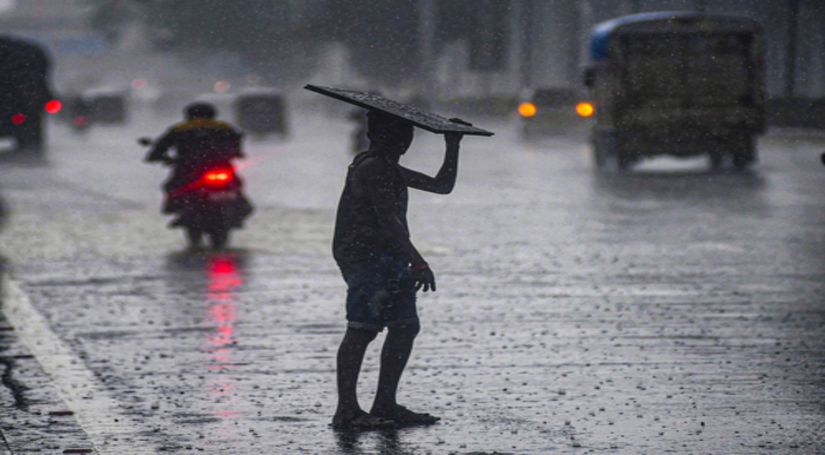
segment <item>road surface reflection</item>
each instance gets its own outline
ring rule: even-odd
[[[211,375],[206,382],[207,391],[214,399],[213,403],[215,416],[223,420],[212,440],[224,440],[232,437],[235,432],[234,420],[239,418],[241,414],[237,407],[237,398],[235,394],[238,384],[234,378],[224,376],[224,372],[239,367],[233,360],[233,349],[238,343],[235,330],[235,324],[238,319],[238,307],[239,299],[235,289],[244,283],[235,258],[231,253],[211,255],[206,264],[207,286],[204,324],[214,326],[214,331],[208,333],[206,347],[206,369]]]

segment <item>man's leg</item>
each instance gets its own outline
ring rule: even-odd
[[[401,376],[405,368],[412,351],[414,340],[419,331],[419,324],[416,322],[408,324],[389,327],[387,336],[382,349],[380,373],[376,396],[372,411],[380,413],[392,409],[397,405],[396,395]]]
[[[363,412],[360,407],[357,400],[357,382],[366,349],[371,341],[376,337],[377,333],[360,329],[348,328],[339,348],[337,356],[337,371],[338,405],[337,410],[333,419],[333,424],[341,424]]]
[[[419,326],[417,322],[411,324],[401,325],[390,328],[382,350],[381,363],[381,370],[376,398],[370,413],[372,415],[392,420],[399,425],[427,425],[436,423],[440,419],[429,414],[410,411],[397,403],[396,395],[401,376],[412,351],[414,339],[419,331]]]

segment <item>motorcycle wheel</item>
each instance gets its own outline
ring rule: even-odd
[[[225,229],[220,229],[214,231],[209,234],[212,246],[215,249],[223,249],[227,245],[229,238],[229,231]]]
[[[201,230],[195,229],[188,226],[185,230],[186,235],[190,248],[197,248],[201,246],[203,233]]]

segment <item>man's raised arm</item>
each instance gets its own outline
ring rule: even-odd
[[[435,177],[431,177],[416,171],[401,167],[407,181],[407,186],[421,190],[441,194],[448,194],[453,190],[457,177],[458,165],[459,145],[463,136],[459,133],[446,133],[445,138],[446,148],[444,161],[440,169]]]

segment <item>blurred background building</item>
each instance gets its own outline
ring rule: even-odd
[[[95,85],[131,86],[145,89],[144,96],[158,96],[163,90],[191,90],[201,92],[260,85],[289,89],[299,88],[306,82],[407,92],[423,92],[436,99],[505,96],[538,86],[580,86],[590,27],[597,23],[624,14],[670,10],[721,13],[752,17],[764,27],[767,39],[768,91],[772,97],[825,99],[825,2],[815,0],[259,0],[0,0],[0,33],[22,36],[42,42],[50,49],[56,64],[55,81],[58,90],[76,90]]]

